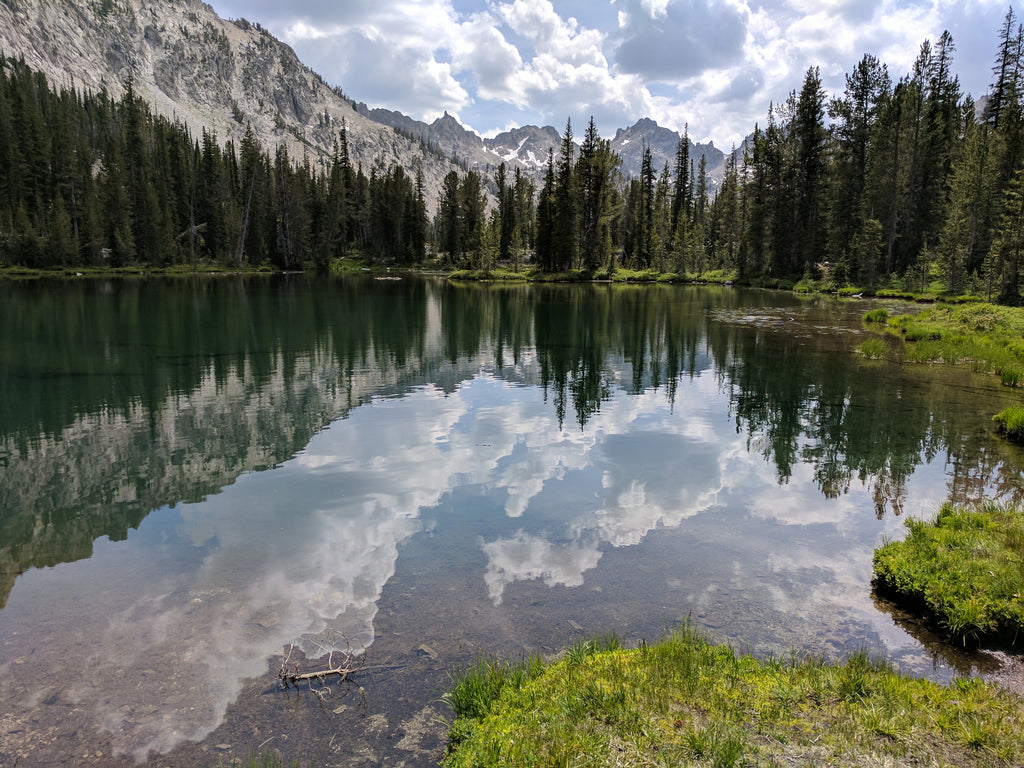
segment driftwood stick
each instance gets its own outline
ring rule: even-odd
[[[342,667],[334,668],[299,674],[288,674],[282,670],[281,677],[291,682],[305,681],[322,678],[329,676],[336,675],[344,679],[355,670]]]

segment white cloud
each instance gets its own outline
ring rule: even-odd
[[[517,48],[508,41],[497,27],[497,21],[488,14],[478,14],[460,26],[460,35],[453,45],[453,68],[460,72],[470,73],[475,80],[480,98],[507,101],[518,106],[523,106],[522,93],[514,84],[514,77],[522,69],[523,61]]]
[[[731,0],[688,0],[675,2],[644,0],[619,0],[625,7],[625,24],[619,23],[622,40],[615,53],[616,67],[622,71],[641,75],[651,80],[674,81],[693,76],[705,70],[731,65],[741,56],[746,36],[746,27],[749,11],[744,3]]]
[[[896,79],[909,70],[925,37],[935,40],[947,28],[958,45],[953,64],[964,90],[980,96],[988,85],[998,29],[1006,10],[1005,0],[763,0],[615,0],[610,4],[544,0],[298,0],[286,4],[261,0],[219,0],[215,4],[221,13],[257,20],[294,45],[304,61],[356,99],[430,120],[447,110],[487,134],[524,122],[562,126],[567,117],[582,125],[592,114],[606,136],[646,115],[677,131],[687,122],[694,139],[713,138],[720,146],[739,141],[767,116],[769,102],[779,103],[800,86],[808,67],[819,66],[826,91],[841,92],[845,76],[866,52],[878,56]]]

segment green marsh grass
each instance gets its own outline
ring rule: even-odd
[[[1024,444],[1024,406],[1019,406],[1015,405],[1006,408],[992,418],[998,425],[998,431],[1006,437],[1007,439],[1017,443]]]
[[[809,765],[878,766],[900,764],[972,766],[1012,765],[1015,757],[1024,753],[1024,702],[998,688],[975,682],[951,686],[905,677],[886,664],[859,652],[842,664],[794,658],[760,661],[722,645],[712,644],[684,624],[660,642],[629,650],[620,647],[601,649],[600,643],[579,643],[551,663],[525,662],[529,672],[517,672],[514,664],[473,668],[485,679],[476,687],[490,692],[465,709],[456,695],[449,696],[455,715],[444,765],[450,768],[469,766],[704,766]],[[491,679],[497,668],[512,677],[499,685]]]
[[[872,337],[859,344],[855,349],[869,359],[882,359],[888,357],[889,353],[889,349],[887,344],[882,338]]]
[[[453,280],[482,281],[523,282],[533,279],[536,275],[534,270],[523,270],[517,271],[505,267],[500,268],[471,270],[467,269],[455,270],[448,275],[448,279]]]
[[[906,314],[884,319],[880,310],[873,310],[865,315],[864,320],[870,323],[886,323],[888,329],[904,342],[900,351],[902,359],[913,362],[941,363],[970,368],[974,371],[998,375],[1003,384],[1010,386],[1024,385],[1024,309],[999,306],[985,303],[972,303],[955,306],[941,305],[927,310],[917,315]]]
[[[911,602],[923,605],[949,636],[963,643],[1014,640],[1024,629],[1024,511],[987,501],[972,508],[945,503],[933,523],[912,519],[905,522],[909,535],[902,541],[888,542],[874,553],[874,578],[879,588]]]

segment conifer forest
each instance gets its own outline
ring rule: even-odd
[[[846,75],[843,93],[827,97],[817,67],[809,68],[799,88],[769,108],[764,121],[728,156],[723,176],[712,181],[702,159],[694,163],[684,134],[673,163],[657,169],[646,147],[639,176],[625,177],[618,157],[590,120],[577,145],[570,120],[540,179],[502,163],[493,175],[471,170],[453,171],[442,181],[436,213],[430,215],[422,172],[397,166],[352,167],[343,127],[330,158],[290,157],[285,149],[262,148],[250,132],[236,145],[207,132],[195,137],[181,124],[153,114],[129,80],[122,98],[53,88],[19,59],[0,60],[0,264],[36,268],[203,265],[325,269],[352,253],[367,263],[412,267],[433,258],[445,266],[485,269],[500,265],[597,275],[618,267],[690,278],[718,270],[749,282],[820,280],[834,286],[932,285],[1012,304],[1020,303],[1020,274],[1024,249],[1024,35],[1011,8],[995,39],[991,88],[976,101],[962,92],[954,69],[955,45],[950,33],[923,43],[911,72],[897,76],[874,55],[865,55]]]

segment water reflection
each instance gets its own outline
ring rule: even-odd
[[[405,549],[421,539],[437,541],[434,558],[452,567],[477,567],[476,593],[445,597],[452,606],[481,599],[495,615],[514,616],[531,585],[568,589],[599,627],[620,620],[649,625],[691,610],[704,625],[776,652],[808,643],[822,651],[892,633],[884,644],[897,656],[913,645],[880,622],[867,591],[872,546],[900,527],[885,511],[928,513],[948,494],[1021,496],[1019,464],[985,429],[1005,395],[969,373],[906,370],[862,361],[848,351],[858,341],[860,307],[724,288],[469,286],[413,281],[220,280],[4,285],[0,317],[9,331],[0,344],[0,696],[16,729],[0,730],[0,757],[31,740],[29,722],[48,701],[69,704],[68,729],[103,730],[113,751],[140,758],[204,738],[217,728],[249,679],[267,673],[267,659],[294,642],[310,655],[339,638],[356,649],[374,644],[380,599]]]

